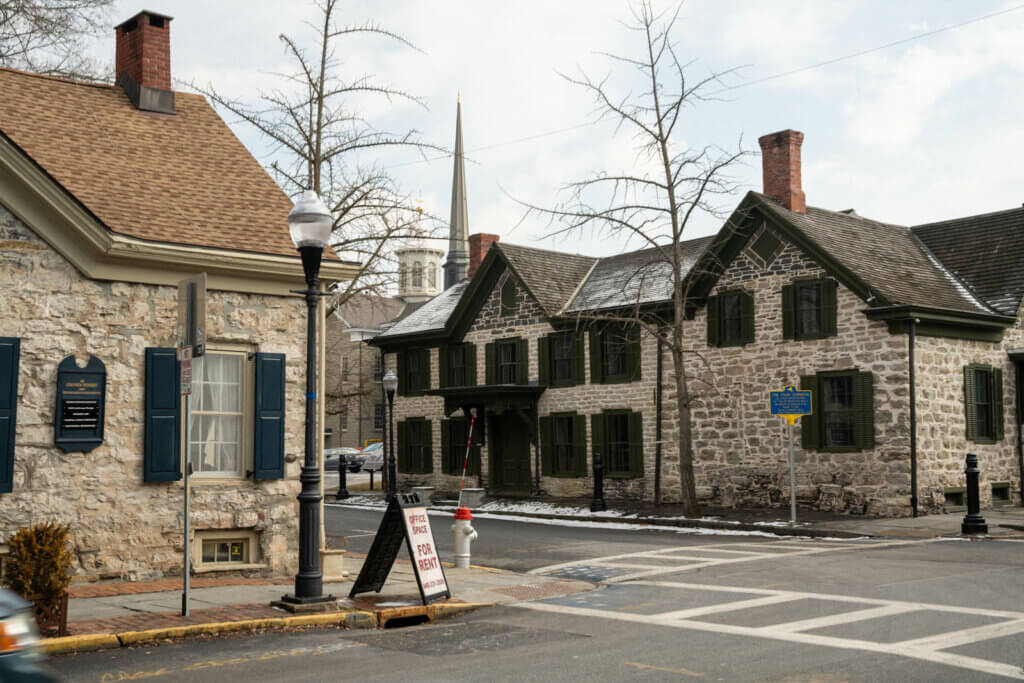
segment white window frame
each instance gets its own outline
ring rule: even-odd
[[[268,566],[263,560],[259,540],[259,533],[251,529],[230,529],[226,530],[196,530],[193,545],[192,560],[194,573],[221,571],[264,569]],[[203,545],[207,542],[239,542],[246,543],[248,555],[248,562],[203,562]]]
[[[236,482],[247,479],[252,469],[252,449],[255,402],[254,398],[255,348],[247,345],[210,344],[206,350],[206,354],[234,355],[242,357],[241,420],[239,439],[240,452],[238,472],[214,471],[205,473],[194,468],[191,476],[192,483]],[[186,444],[183,460],[184,467],[191,461],[191,444],[184,440],[185,419],[182,419],[182,443]],[[200,383],[194,380],[193,387],[192,405],[195,406],[195,393],[200,390]],[[199,378],[199,368],[195,368],[194,377]],[[184,416],[184,397],[182,397],[182,415]],[[190,440],[196,435],[190,433]],[[196,414],[193,408],[192,415]]]

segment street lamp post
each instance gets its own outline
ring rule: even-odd
[[[317,307],[321,293],[318,288],[321,259],[333,226],[333,217],[314,191],[307,189],[288,215],[291,238],[301,256],[307,289],[297,292],[305,295],[308,315],[306,361],[306,393],[305,456],[300,478],[302,486],[298,499],[300,504],[299,553],[299,571],[296,576],[294,594],[283,596],[282,601],[294,604],[306,604],[333,601],[333,596],[323,596],[323,578],[320,566],[320,474],[317,461],[316,378],[316,333]]]
[[[393,411],[394,407],[394,398],[398,383],[398,377],[389,369],[382,378],[382,384],[388,400],[389,414],[388,457],[387,470],[388,480],[387,501],[393,499],[397,492],[397,476],[394,445],[395,435]]]

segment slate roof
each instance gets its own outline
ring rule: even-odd
[[[390,328],[375,337],[373,341],[386,340],[390,338],[408,334],[429,332],[443,329],[450,315],[461,298],[468,285],[468,281],[464,281],[449,288],[422,305],[412,313],[401,319]]]
[[[668,300],[672,294],[672,270],[657,248],[651,248],[600,259],[578,293],[563,312],[570,313],[648,303]],[[683,255],[682,274],[686,276],[714,238],[709,236],[681,242]]]
[[[1002,314],[1015,316],[1024,295],[1024,207],[916,226],[911,230],[951,272],[969,285],[973,292]]]
[[[888,299],[891,304],[909,304],[950,309],[965,312],[990,314],[994,312],[962,285],[944,265],[942,259],[933,257],[908,227],[874,221],[852,213],[836,212],[809,206],[806,214],[795,213],[758,193],[749,193],[759,200],[762,208],[799,230],[833,258],[847,268],[873,289]]]
[[[576,291],[579,285],[598,261],[598,258],[496,242],[490,248],[498,248],[508,261],[545,312],[549,316],[557,315]]]
[[[72,81],[0,68],[0,132],[45,171],[112,232],[145,240],[297,257],[286,222],[293,204],[201,95],[175,92],[176,115],[167,115],[138,111],[120,87]],[[325,253],[325,258],[338,258],[332,253]]]

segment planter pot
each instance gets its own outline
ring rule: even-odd
[[[44,596],[36,594],[28,596],[28,601],[33,604],[37,625],[41,635],[62,637],[68,635],[67,626],[69,591],[65,590],[58,596]]]
[[[471,509],[474,509],[478,507],[482,504],[485,493],[485,489],[481,488],[463,488],[461,498],[462,504]]]
[[[412,487],[412,491],[417,494],[424,505],[429,506],[432,504],[433,495],[435,491],[435,487],[429,486],[418,486]]]

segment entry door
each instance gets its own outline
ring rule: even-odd
[[[530,487],[530,445],[528,427],[516,413],[507,412],[495,416],[491,433],[491,459],[492,487],[499,492],[528,492]]]

